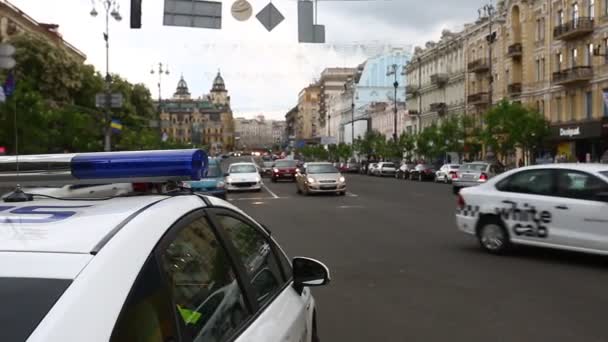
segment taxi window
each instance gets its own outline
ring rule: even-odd
[[[58,279],[18,278],[1,277],[0,283],[0,322],[2,322],[2,329],[0,332],[0,340],[5,341],[25,341],[68,287],[72,280]]]
[[[257,229],[246,222],[231,216],[219,214],[218,219],[230,239],[234,245],[241,260],[251,280],[252,286],[255,292],[258,303],[262,306],[271,300],[274,295],[278,294],[285,282],[281,273],[280,266],[277,258],[276,258],[269,242]]]
[[[538,170],[530,170],[519,172],[497,183],[496,188],[501,191],[549,196],[554,194],[554,190],[553,172],[549,169],[540,169]]]
[[[186,329],[185,333],[190,341],[224,341],[230,339],[235,334],[250,315],[245,303],[241,289],[236,277],[236,273],[224,249],[216,238],[214,233],[205,219],[198,219],[181,229],[165,249],[160,252],[160,265],[169,280],[169,285],[172,298],[179,316]]]
[[[560,197],[588,200],[597,200],[597,194],[604,192],[608,192],[608,184],[597,177],[587,173],[571,170],[560,170],[558,174],[558,193]]]

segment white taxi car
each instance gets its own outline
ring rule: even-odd
[[[329,270],[320,262],[306,258],[294,258],[291,263],[268,231],[239,209],[220,199],[193,193],[185,189],[166,193],[120,196],[109,199],[50,199],[17,190],[0,205],[0,300],[3,306],[1,341],[318,341],[315,302],[308,287],[329,283]],[[0,184],[18,178],[23,184],[66,181],[101,184],[116,179],[123,183],[129,180],[140,182],[159,181],[166,174],[172,182],[201,177],[201,150],[101,153],[56,156],[72,169],[54,177],[51,172],[34,168],[50,165],[49,161],[25,167],[30,172],[24,176],[0,173]],[[1,170],[9,169],[15,158],[0,157]],[[36,160],[35,155],[20,159]]]
[[[490,179],[486,183],[473,187],[461,189],[458,195],[458,207],[456,215],[457,226],[461,231],[476,236],[481,246],[486,250],[493,253],[503,253],[513,244],[518,244],[547,247],[608,255],[608,164],[548,164],[519,168]]]
[[[230,192],[237,191],[261,191],[263,182],[258,168],[254,163],[246,162],[234,163],[229,166],[227,173],[224,174],[225,178],[226,190]]]

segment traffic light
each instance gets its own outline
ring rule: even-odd
[[[131,0],[130,21],[130,27],[136,29],[142,28],[141,27],[141,17],[142,13],[141,10],[142,4],[142,0]]]

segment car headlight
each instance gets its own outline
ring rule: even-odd
[[[261,177],[257,176],[259,177],[256,177],[256,183],[260,183],[261,181]]]
[[[341,176],[339,179],[339,181],[340,183],[344,183],[345,181],[345,177]]]
[[[216,187],[219,189],[223,189],[225,186],[225,182],[223,181],[219,181],[218,183],[217,181]]]
[[[276,168],[275,168],[272,170],[276,173],[277,173],[280,171]]]
[[[226,183],[230,184],[232,181],[231,177],[227,177],[225,181],[226,181]]]
[[[315,179],[311,177],[308,177],[307,180],[308,183],[314,183],[315,181]]]

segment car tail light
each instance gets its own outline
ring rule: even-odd
[[[450,175],[451,173],[451,178],[453,179],[457,179],[458,177],[458,173],[456,172],[451,172]]]
[[[132,186],[134,192],[147,192],[148,188],[148,184],[146,183],[133,183]]]
[[[431,169],[427,169],[426,168],[425,173],[431,173],[434,171]]]
[[[464,208],[466,204],[464,198],[463,199],[462,195],[458,194],[457,197],[457,207],[460,209],[464,209]]]
[[[488,179],[488,178],[487,174],[483,173],[481,173],[479,177],[479,181],[487,181]]]

